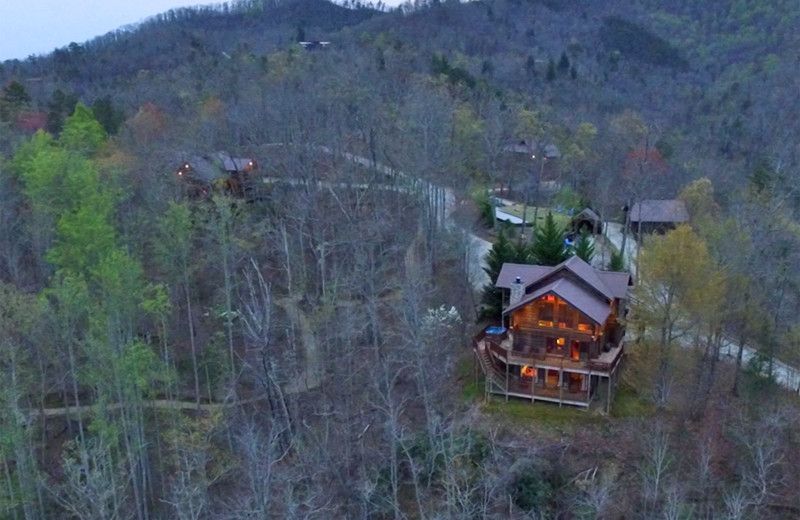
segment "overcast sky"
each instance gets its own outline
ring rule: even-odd
[[[32,54],[45,54],[74,42],[81,43],[125,25],[138,22],[150,16],[181,6],[213,3],[188,0],[0,0],[0,61],[8,59],[23,59]]]
[[[186,0],[0,0],[0,61],[8,59],[24,59],[33,54],[47,54],[72,42],[83,43],[95,37],[177,7],[224,3],[220,1]],[[397,1],[390,1],[386,4],[394,5]]]

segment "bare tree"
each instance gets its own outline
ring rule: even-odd
[[[275,351],[271,348],[272,297],[270,287],[266,282],[255,259],[251,259],[250,264],[244,275],[248,293],[243,302],[242,316],[246,334],[250,344],[255,351],[261,369],[255,371],[270,405],[271,415],[281,440],[283,449],[289,449],[294,438],[293,425],[279,367],[280,361]]]

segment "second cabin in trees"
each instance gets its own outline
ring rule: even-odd
[[[224,152],[220,152],[207,156],[195,156],[183,162],[176,172],[179,179],[184,182],[189,189],[189,196],[196,198],[201,198],[209,195],[214,191],[226,193],[238,197],[250,198],[255,188],[254,183],[254,176],[257,165],[253,159],[236,157]]]

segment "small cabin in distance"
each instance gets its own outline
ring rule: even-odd
[[[185,161],[177,168],[176,173],[179,179],[188,187],[190,197],[199,198],[206,196],[215,191],[229,194],[237,197],[250,198],[255,190],[255,174],[257,167],[255,160],[250,158],[235,157],[225,152],[218,152],[209,156],[195,156]]]
[[[299,41],[298,43],[305,49],[309,51],[313,51],[322,50],[329,46],[331,42],[329,41]]]
[[[629,213],[629,219],[633,233],[639,240],[643,234],[664,233],[676,227],[677,225],[688,221],[688,214],[684,202],[678,198],[669,200],[645,200],[634,204]]]

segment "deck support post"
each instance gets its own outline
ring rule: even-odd
[[[478,352],[474,347],[473,351],[474,371],[474,383],[477,387],[478,381],[478,365],[479,363]]]
[[[559,408],[563,407],[562,406],[563,398],[563,372],[564,374],[563,365],[563,360],[562,363],[561,370],[559,370],[558,384],[559,394]]]
[[[591,363],[589,363],[588,374],[589,375],[584,377],[588,377],[588,381],[586,385],[587,389],[587,411],[589,407],[592,399],[592,383],[591,376],[592,378],[591,367]]]
[[[607,393],[606,410],[606,414],[610,414],[610,405],[611,393],[612,378],[613,374],[610,374],[608,377]]]
[[[532,366],[533,372],[533,376],[531,382],[531,402],[535,404],[535,386],[538,376],[538,369],[537,367],[534,363]]]
[[[505,379],[505,399],[507,403],[508,401],[509,385],[509,368],[508,357],[506,357],[506,361],[505,366],[506,370]]]

